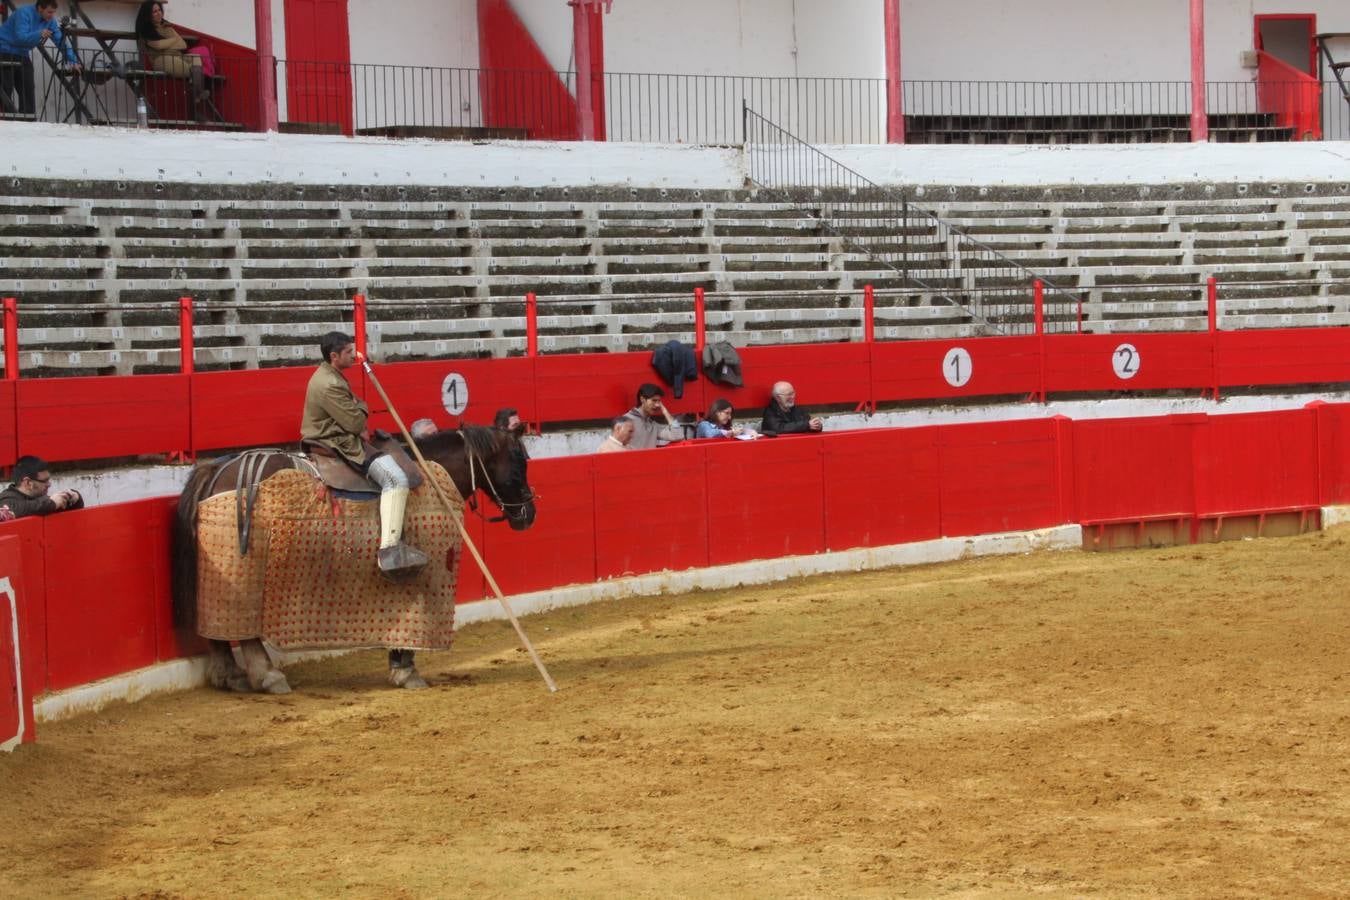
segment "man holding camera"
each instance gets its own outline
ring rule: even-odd
[[[72,47],[66,41],[60,25],[56,22],[57,0],[38,0],[33,5],[20,8],[13,12],[0,27],[0,107],[9,112],[15,112],[10,106],[10,93],[17,88],[18,98],[18,113],[27,116],[35,116],[35,76],[30,52],[48,38],[63,51],[69,68],[72,72],[81,72],[82,68]]]
[[[45,516],[55,512],[84,508],[83,497],[74,488],[50,493],[51,477],[48,464],[38,457],[29,455],[18,459],[14,468],[14,481],[0,495],[0,519],[19,518],[36,515]],[[3,515],[6,509],[11,515]]]

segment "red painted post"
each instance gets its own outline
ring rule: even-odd
[[[705,344],[705,288],[696,286],[694,293],[695,341],[695,349],[696,357],[700,365],[702,364],[702,356]]]
[[[367,319],[367,311],[366,296],[358,294],[353,297],[353,320],[354,340],[357,352],[364,358],[367,354],[367,339],[366,335]]]
[[[266,132],[274,132],[278,130],[278,110],[275,75],[275,57],[273,47],[272,18],[271,12],[272,0],[254,0],[255,12],[255,45],[259,67],[257,88],[261,131]]]
[[[900,0],[885,0],[884,15],[885,56],[887,85],[887,142],[901,144],[905,143],[905,125],[902,92],[901,65]]]
[[[180,315],[179,319],[180,335],[180,374],[192,375],[195,370],[195,357],[193,326],[193,302],[192,297],[180,297]]]
[[[591,141],[595,140],[593,98],[593,91],[590,28],[591,13],[587,3],[582,0],[568,0],[573,9],[574,53],[576,65],[576,81],[577,113],[580,141]]]
[[[1191,140],[1195,142],[1205,142],[1209,140],[1205,77],[1205,45],[1204,0],[1190,0],[1190,45],[1191,67]]]
[[[4,354],[5,380],[18,380],[19,374],[18,338],[17,334],[18,322],[17,299],[13,297],[5,297],[3,301],[3,312]]]
[[[869,284],[864,286],[864,310],[863,333],[864,342],[869,344],[874,343],[874,287]]]
[[[1211,276],[1207,281],[1208,329],[1211,342],[1212,372],[1212,389],[1213,399],[1217,402],[1220,398],[1218,365],[1217,328],[1217,278]]]
[[[526,336],[527,342],[526,355],[532,358],[538,356],[538,316],[537,297],[535,293],[529,292],[526,296]]]
[[[1047,368],[1044,317],[1044,285],[1042,280],[1035,279],[1033,286],[1035,332],[1038,339],[1039,373],[1039,401],[1045,404],[1047,397],[1047,379],[1046,374]]]

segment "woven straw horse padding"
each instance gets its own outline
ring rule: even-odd
[[[305,471],[278,471],[259,486],[247,555],[239,556],[235,491],[214,495],[200,504],[198,531],[198,630],[203,637],[228,641],[260,637],[283,649],[393,648],[448,649],[453,639],[455,589],[461,538],[454,522],[429,482],[410,494],[406,511],[403,540],[425,552],[431,561],[414,580],[395,586],[378,575],[379,503],[332,499],[322,484]],[[453,483],[441,466],[430,463],[430,472],[461,516],[464,506]]]

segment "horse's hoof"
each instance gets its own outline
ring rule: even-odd
[[[226,676],[224,680],[223,684],[219,685],[222,689],[240,693],[251,693],[253,689],[246,675],[242,672],[236,672]]]
[[[259,688],[260,692],[272,694],[287,694],[293,692],[284,674],[280,671],[275,669],[270,671],[264,677]]]
[[[415,667],[392,667],[389,672],[389,681],[393,686],[413,690],[427,688],[428,684],[420,675]]]

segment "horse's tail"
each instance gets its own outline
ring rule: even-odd
[[[172,572],[171,587],[175,625],[181,629],[195,633],[196,620],[197,570],[198,551],[196,530],[198,507],[216,467],[215,463],[200,463],[192,469],[178,501],[172,536]]]

